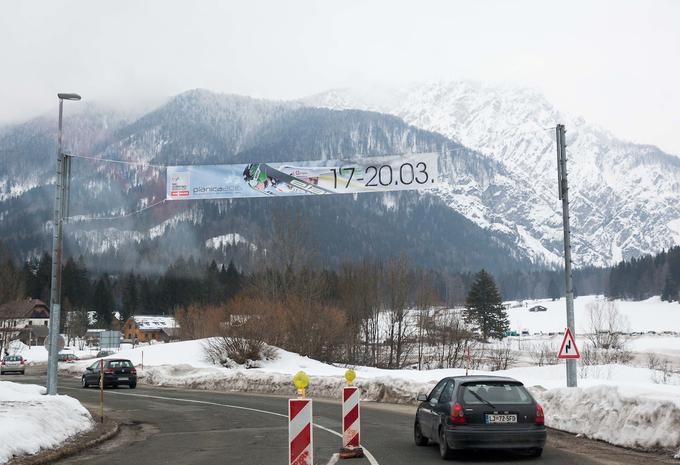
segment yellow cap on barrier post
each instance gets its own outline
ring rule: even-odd
[[[349,386],[352,386],[353,382],[356,378],[356,372],[351,368],[346,371],[345,376],[346,381]]]
[[[303,371],[298,371],[293,378],[294,385],[296,386],[298,395],[303,398],[305,397],[305,390],[309,383],[309,378],[307,374]]]

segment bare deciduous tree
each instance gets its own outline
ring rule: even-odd
[[[510,341],[506,341],[498,344],[491,348],[488,352],[489,367],[491,371],[505,370],[509,368],[512,364],[516,362],[516,357],[512,350]]]
[[[559,363],[558,354],[558,348],[554,345],[548,342],[542,342],[544,343],[529,346],[528,351],[530,357],[534,365],[540,366],[549,365],[554,365]]]
[[[620,313],[616,304],[610,301],[599,301],[588,304],[587,309],[587,315],[589,326],[589,332],[586,336],[594,349],[617,350],[623,350],[627,340],[626,334],[629,330],[629,324],[626,318]]]

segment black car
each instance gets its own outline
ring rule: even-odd
[[[426,446],[430,440],[438,443],[442,458],[451,459],[459,449],[520,449],[528,451],[533,457],[539,457],[542,453],[547,434],[544,424],[544,414],[542,408],[520,382],[511,378],[491,376],[461,376],[445,378],[438,383],[429,395],[422,394],[418,395],[419,404],[414,425],[414,438],[417,446]]]
[[[125,385],[132,389],[136,388],[137,382],[137,375],[135,367],[130,360],[122,359],[107,359],[103,361],[104,386],[118,386]],[[97,361],[90,365],[82,375],[81,384],[84,389],[90,386],[99,386],[101,374],[100,369],[100,360]]]

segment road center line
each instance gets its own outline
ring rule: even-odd
[[[142,394],[138,394],[110,391],[105,391],[109,394],[124,396],[130,396],[155,399],[162,400],[166,400],[182,402],[218,406],[272,415],[288,419],[287,415],[269,411],[247,407],[240,406],[207,401],[169,397]],[[363,450],[364,454],[371,465],[380,465],[374,457],[369,450],[364,447]],[[336,436],[342,438],[342,434],[313,422],[313,426]],[[83,388],[75,388],[62,386],[62,389],[81,391],[82,393]],[[332,463],[332,457],[329,463]]]

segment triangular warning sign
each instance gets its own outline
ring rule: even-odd
[[[580,358],[580,354],[575,342],[575,340],[569,328],[566,328],[565,334],[560,350],[558,354],[558,358],[563,359],[576,359]]]

